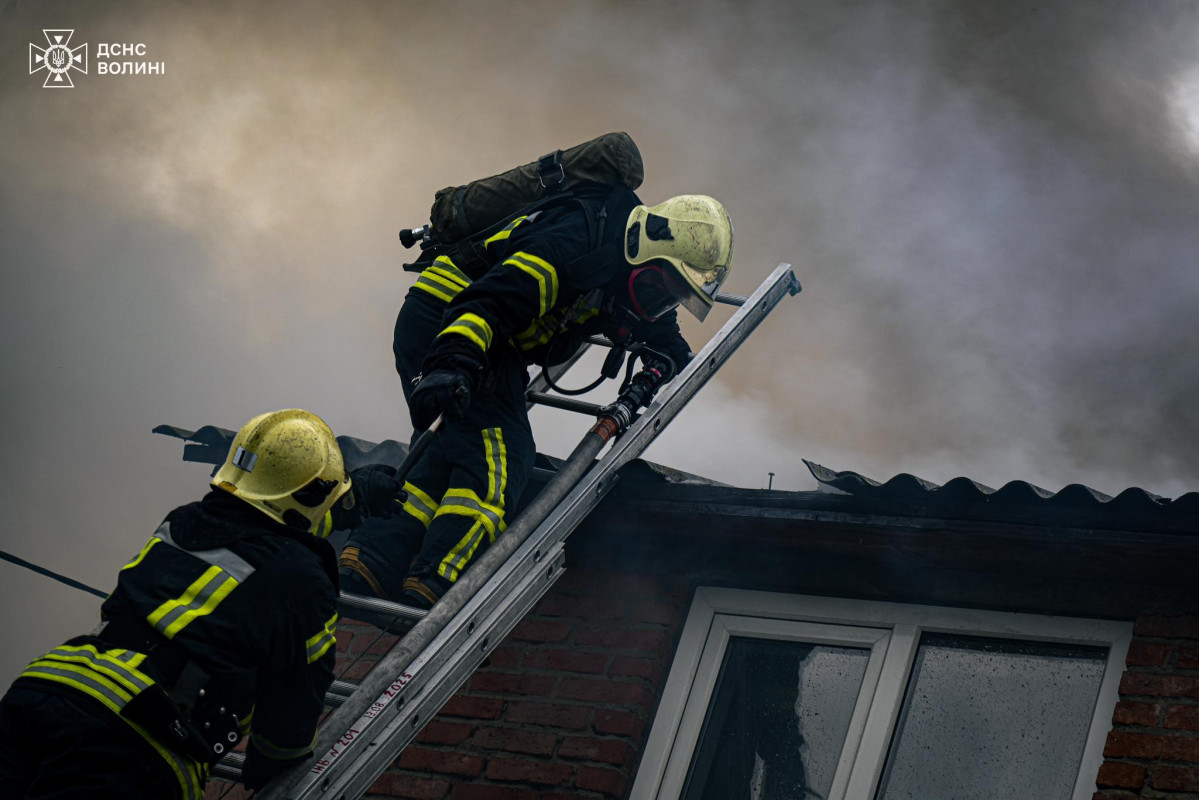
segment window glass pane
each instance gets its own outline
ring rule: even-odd
[[[932,634],[923,635],[878,796],[884,800],[940,798],[991,800],[997,797],[1071,798],[1108,651],[1103,648]]]
[[[871,650],[737,637],[730,638],[682,796],[688,800],[801,800],[828,796]]]

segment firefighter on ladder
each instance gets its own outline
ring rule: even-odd
[[[101,607],[101,623],[90,635],[74,638],[29,664],[0,702],[0,799],[92,800],[106,798],[199,800],[210,767],[248,734],[243,784],[257,789],[279,772],[309,756],[324,698],[333,677],[337,589],[336,553],[324,537],[335,528],[354,528],[363,518],[389,516],[396,508],[397,486],[392,468],[374,464],[347,475],[335,436],[318,416],[295,408],[255,416],[236,434],[227,459],[212,479],[213,489],[201,500],[173,510],[142,549],[119,573],[116,587]]]
[[[681,195],[649,208],[623,185],[516,220],[483,242],[490,267],[473,281],[449,256],[441,255],[422,272],[400,308],[393,339],[394,359],[415,431],[425,431],[440,414],[444,424],[406,478],[403,510],[389,525],[365,527],[352,532],[339,560],[343,590],[429,609],[506,527],[508,515],[524,488],[536,453],[526,407],[527,364],[562,364],[578,349],[586,336],[601,333],[619,344],[642,343],[641,361],[660,383],[684,368],[692,354],[680,332],[675,309],[680,303],[702,321],[730,270],[733,240],[731,221],[719,201],[704,195]]]

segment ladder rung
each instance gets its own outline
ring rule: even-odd
[[[209,773],[210,777],[231,782],[240,782],[245,760],[245,754],[241,752],[233,752],[225,755],[219,762],[214,765]]]
[[[351,682],[338,680],[334,680],[325,696],[325,704],[334,707],[339,707],[354,691],[358,685]]]
[[[717,302],[737,306],[742,306],[747,302],[748,298],[744,296],[718,292],[713,299]]]
[[[373,624],[392,633],[402,634],[427,615],[427,611],[380,599],[342,592],[339,597],[339,607],[347,616]]]
[[[561,397],[540,392],[526,392],[526,399],[530,402],[574,412],[586,414],[592,416],[599,416],[605,406]]]

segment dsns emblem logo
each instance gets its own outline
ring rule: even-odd
[[[30,42],[29,68],[31,74],[44,69],[48,72],[42,88],[74,88],[69,71],[76,70],[86,75],[88,71],[87,43],[74,48],[70,48],[70,40],[75,30],[42,30],[49,47],[43,48]]]

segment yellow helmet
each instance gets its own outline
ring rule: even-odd
[[[680,291],[677,300],[702,322],[712,306],[719,287],[726,281],[732,265],[733,235],[732,223],[723,205],[713,198],[705,195],[679,195],[652,207],[638,205],[630,214],[626,225],[625,256],[629,264],[637,265],[657,260],[668,263],[676,274],[685,280],[687,289]]]
[[[313,413],[299,409],[286,409],[256,416],[244,425],[235,436],[228,457],[212,479],[212,485],[230,493],[262,511],[278,522],[314,533],[328,510],[351,486],[337,441],[327,424]]]

